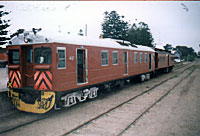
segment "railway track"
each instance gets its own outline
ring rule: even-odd
[[[193,65],[189,65],[185,67],[184,66],[183,70],[182,70],[174,76],[171,77],[157,84],[145,91],[136,96],[135,96],[132,98],[128,99],[128,100],[123,102],[116,106],[97,116],[87,121],[82,124],[81,124],[73,129],[70,130],[63,134],[63,135],[67,135],[77,130],[93,121],[101,117],[110,112],[127,103],[145,94],[149,92],[158,86],[164,83],[180,74],[184,71],[188,70],[189,68],[193,67]],[[4,129],[0,130],[0,134],[3,134],[8,132],[25,126],[41,120],[51,117],[52,113],[54,113],[54,111],[51,111],[51,112],[44,115],[41,115],[37,117],[34,119],[21,123],[18,124],[14,126],[8,127]]]
[[[151,108],[152,108],[163,99],[167,96],[168,96],[169,93],[174,89],[182,82],[184,82],[182,81],[189,77],[189,75],[193,74],[192,73],[196,68],[197,67],[193,67],[193,69],[185,76],[186,77],[182,79],[170,89],[156,101],[143,112],[134,120],[125,128],[116,136],[120,136],[123,135],[124,131],[125,133],[126,131],[127,130],[140,119],[147,113],[149,112]]]
[[[179,63],[181,64],[176,64],[174,68],[174,70],[177,70],[184,67],[185,64],[183,63]],[[192,65],[192,63],[189,63],[189,65]]]
[[[93,121],[95,121],[103,117],[103,116],[107,116],[110,113],[118,109],[124,105],[129,103],[129,102],[133,101],[138,98],[144,95],[145,94],[149,93],[154,89],[159,86],[172,79],[183,73],[183,72],[187,70],[192,69],[189,73],[176,84],[170,89],[165,93],[156,101],[151,105],[135,119],[130,123],[121,131],[116,135],[119,136],[123,134],[126,130],[130,128],[131,125],[135,124],[138,120],[142,118],[143,115],[147,113],[150,109],[164,98],[176,87],[197,68],[193,65],[191,65],[185,69],[182,71],[181,71],[175,75],[157,84],[151,88],[141,93],[140,94],[133,97],[116,106],[101,114],[93,118],[82,124],[81,124],[75,128],[70,131],[67,132],[61,135],[62,136],[70,135],[74,133],[75,133],[75,136],[77,132],[78,132],[83,128],[88,125],[93,123]]]
[[[5,127],[0,130],[0,135],[11,131],[25,126],[33,123],[44,119],[49,117],[49,115],[47,114],[45,115],[41,115],[37,116],[36,114],[37,117],[33,119],[32,120],[32,116],[29,117],[31,118],[27,121],[23,122],[23,120],[18,122],[21,122],[18,124],[13,125],[13,124],[9,122],[9,124],[12,124],[9,126],[3,126]],[[5,117],[4,118],[8,117],[6,118],[9,119],[9,117],[7,116]],[[1,118],[0,118],[0,120],[6,120]],[[15,120],[15,118],[10,119],[13,120]],[[23,112],[22,114],[24,114]]]

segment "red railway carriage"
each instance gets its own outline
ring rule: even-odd
[[[169,56],[169,70],[172,70],[174,66],[174,61],[175,55],[174,55],[170,53]]]
[[[12,41],[13,46],[8,46],[9,63],[8,61],[9,77],[8,87],[9,89],[9,95],[12,99],[14,105],[20,110],[37,113],[44,113],[57,106],[57,105],[66,107],[75,104],[79,101],[83,101],[89,98],[95,98],[100,88],[104,88],[110,86],[120,85],[124,83],[125,79],[131,79],[132,77],[139,76],[142,80],[149,79],[151,73],[155,72],[155,68],[154,55],[155,51],[151,48],[138,45],[134,47],[127,46],[123,46],[111,39],[98,39],[96,40],[78,36],[74,37],[60,33],[56,36],[58,37],[52,36],[46,37],[39,35],[29,33],[29,35],[21,34]]]
[[[161,49],[157,49],[156,47],[155,51],[156,49],[155,56],[155,68],[157,71],[161,71],[162,73],[162,71],[167,72],[172,70],[174,66],[174,55],[173,55],[169,52]]]
[[[52,72],[56,74],[52,76],[55,78],[54,90],[59,91],[69,90],[75,88],[102,83],[108,81],[119,79],[143,73],[148,73],[154,70],[153,65],[149,70],[149,59],[147,55],[152,54],[150,59],[153,60],[153,50],[145,51],[141,51],[129,49],[126,47],[122,47],[116,43],[116,45],[113,45],[115,42],[103,40],[99,40],[111,45],[112,46],[105,46],[83,45],[79,45],[65,44],[61,45],[60,43],[54,43],[54,46],[59,50],[65,50],[62,52],[66,52],[66,56],[63,57],[67,59],[64,68],[60,69],[56,66]],[[138,63],[134,62],[134,52],[138,53],[137,57]],[[139,62],[139,54],[142,53],[142,62]],[[144,62],[145,54],[146,52],[146,62]],[[52,65],[57,66],[56,63]]]

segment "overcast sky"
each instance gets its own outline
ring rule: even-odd
[[[107,1],[99,2],[96,1],[92,2],[82,2],[78,1],[62,2],[61,1],[55,2],[41,2],[43,1],[35,2],[21,2],[1,2],[5,7],[6,11],[11,11],[7,18],[11,19],[11,23],[10,32],[12,33],[21,28],[27,29],[37,28],[41,28],[45,31],[54,32],[59,31],[59,27],[62,32],[69,32],[72,34],[77,35],[80,29],[85,30],[85,24],[87,24],[87,36],[93,38],[98,38],[101,33],[101,23],[103,22],[104,12],[109,11],[115,10],[119,15],[123,15],[125,16],[124,20],[129,22],[131,24],[142,21],[148,24],[151,31],[156,44],[163,45],[168,43],[174,46],[181,45],[192,47],[196,51],[200,51],[200,46],[199,48],[200,40],[200,2],[171,1],[167,2],[162,1],[156,2],[147,2],[145,1],[141,2],[115,1],[105,2]]]

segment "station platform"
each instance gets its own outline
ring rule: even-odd
[[[14,108],[9,98],[8,99],[7,89],[8,73],[7,67],[5,68],[0,68],[0,117],[6,115],[14,109]]]
[[[8,75],[8,71],[7,67],[5,68],[0,68],[0,92],[4,92],[7,91],[7,87]]]

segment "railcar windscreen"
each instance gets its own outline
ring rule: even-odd
[[[35,64],[51,64],[51,48],[47,47],[41,47],[39,48],[35,48],[34,51]]]
[[[14,50],[9,50],[8,55],[9,59],[9,63],[12,64],[19,64],[20,63],[19,50],[17,49],[12,49]]]

